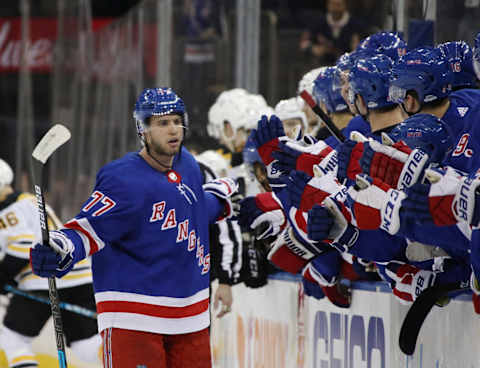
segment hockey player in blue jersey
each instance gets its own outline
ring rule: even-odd
[[[480,90],[465,87],[451,93],[452,85],[459,87],[467,82],[459,82],[460,79],[471,81],[471,73],[468,68],[462,69],[462,62],[452,63],[460,72],[452,72],[451,63],[445,58],[445,54],[438,50],[414,50],[408,53],[394,66],[391,79],[390,98],[401,104],[410,115],[419,112],[430,113],[442,119],[450,128],[454,137],[455,145],[451,155],[445,163],[461,171],[468,172],[475,170],[479,163],[474,154],[476,142],[472,139],[480,114],[480,106],[477,102],[480,98]],[[465,64],[471,63],[471,52],[460,54],[470,58]],[[457,75],[462,75],[464,70],[466,75],[462,79]]]
[[[338,88],[335,88],[334,81],[334,77],[338,67],[327,67],[324,71],[320,73],[314,83],[313,95],[322,108],[327,112],[335,125],[341,130],[344,136],[348,137],[351,131],[358,131],[363,134],[367,134],[370,130],[369,124],[360,116],[353,117],[349,109]],[[325,139],[325,143],[335,149],[339,142],[335,137],[330,136]]]
[[[185,109],[182,99],[170,88],[144,89],[136,101],[134,113],[138,134],[144,146],[139,152],[133,152],[104,166],[98,173],[95,188],[78,215],[61,229],[50,233],[50,247],[38,243],[31,251],[32,268],[37,275],[62,277],[80,260],[91,255],[94,286],[99,329],[104,339],[104,367],[211,367],[209,336],[209,274],[210,262],[208,225],[220,218],[231,216],[232,204],[229,199],[236,190],[236,183],[228,178],[218,179],[202,186],[202,177],[198,165],[193,157],[183,146],[184,131],[187,125]]]

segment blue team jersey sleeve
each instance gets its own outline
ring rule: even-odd
[[[407,241],[402,237],[391,235],[382,230],[361,230],[357,240],[353,246],[349,248],[348,253],[360,258],[371,261],[380,262],[387,262],[393,260],[406,261],[405,251],[407,246]]]
[[[110,243],[117,241],[128,234],[136,225],[137,220],[135,215],[142,204],[141,195],[137,194],[129,181],[129,174],[114,165],[110,165],[101,169],[97,176],[97,181],[94,189],[90,197],[84,204],[79,214],[73,219],[65,224],[65,230],[63,230],[71,239],[74,243],[76,248],[83,247],[87,256],[97,252]]]
[[[211,224],[217,221],[217,220],[222,213],[225,205],[222,200],[211,193],[207,192],[204,192],[205,196],[206,209],[208,214],[209,223]]]

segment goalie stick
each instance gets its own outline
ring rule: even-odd
[[[437,301],[451,292],[469,289],[465,282],[458,282],[430,287],[422,292],[417,298],[409,309],[405,318],[402,324],[399,336],[399,345],[402,352],[407,355],[413,355],[420,330],[427,316]]]
[[[84,307],[77,305],[65,302],[59,302],[59,307],[65,310],[82,315],[90,318],[97,319],[97,313],[94,311]],[[40,302],[46,304],[51,304],[49,299],[45,298],[29,292],[19,289],[7,284],[3,288],[8,292],[22,296],[26,298]]]
[[[34,181],[34,190],[37,201],[41,227],[42,241],[44,245],[49,246],[49,234],[47,216],[45,208],[44,193],[42,186],[42,177],[44,165],[48,159],[58,148],[69,140],[71,136],[70,132],[67,128],[60,124],[56,124],[46,133],[35,147],[32,153],[32,170]],[[55,277],[48,277],[49,294],[57,348],[59,364],[59,368],[66,368],[67,364],[65,350],[65,344],[63,331],[63,327],[60,310],[58,294]]]
[[[324,122],[326,126],[332,135],[341,143],[345,142],[345,137],[341,132],[335,125],[331,119],[320,107],[314,100],[310,94],[304,89],[300,94],[300,96],[311,108]]]

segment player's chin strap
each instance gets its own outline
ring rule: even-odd
[[[412,116],[418,113],[423,109],[424,103],[419,101],[419,107],[416,112],[411,113],[406,110],[404,101],[403,100],[400,104],[400,105],[402,109],[408,116]]]
[[[148,144],[145,141],[145,146],[147,154],[158,164],[162,167],[166,169],[167,170],[171,170],[172,168],[172,166],[168,166],[162,163],[151,154],[150,151]]]
[[[366,114],[362,114],[361,115],[360,110],[357,104],[357,99],[355,98],[353,102],[353,104],[358,113],[364,120],[368,122],[368,119],[370,111],[367,105],[365,103],[365,108],[367,112]],[[358,94],[354,95],[357,96],[357,95]]]
[[[145,138],[146,129],[143,127],[143,133],[139,135],[140,139],[143,143],[146,149],[147,154],[159,165],[167,170],[171,170],[173,166],[168,166],[162,163],[151,154],[150,150]],[[189,128],[185,125],[184,125],[178,127],[181,127],[184,129],[184,137],[185,139],[186,130]],[[183,138],[180,147],[180,153],[179,153],[181,156],[181,149],[183,145]],[[143,123],[141,123],[142,125],[143,126]]]

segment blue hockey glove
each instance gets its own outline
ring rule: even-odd
[[[75,247],[71,240],[66,235],[60,231],[51,231],[49,246],[38,243],[30,250],[30,261],[33,272],[37,275],[43,277],[52,277],[54,276],[60,278],[69,272],[73,267],[75,263],[82,258],[75,251]]]
[[[361,169],[359,161],[363,153],[364,145],[362,142],[358,142],[351,140],[346,140],[345,142],[337,147],[337,151],[338,167],[337,175],[338,179],[342,182],[346,179],[355,179],[356,174],[361,173]]]
[[[261,193],[253,197],[247,197],[241,201],[240,206],[239,223],[242,228],[248,231],[254,231],[258,240],[274,236],[275,236],[286,227],[287,221],[280,202],[273,192],[267,192],[265,193]]]
[[[254,143],[267,171],[267,176],[271,187],[276,190],[285,186],[280,179],[282,172],[275,167],[275,160],[272,154],[274,151],[278,151],[278,146],[280,141],[289,139],[285,134],[281,120],[277,116],[273,115],[269,119],[264,114],[258,123],[257,128],[252,130],[249,137]]]
[[[307,227],[309,238],[315,241],[321,241],[330,244],[341,252],[348,252],[348,249],[354,245],[358,238],[359,230],[351,224],[351,216],[349,210],[340,202],[329,197],[324,200],[323,205],[316,205],[309,211]]]

